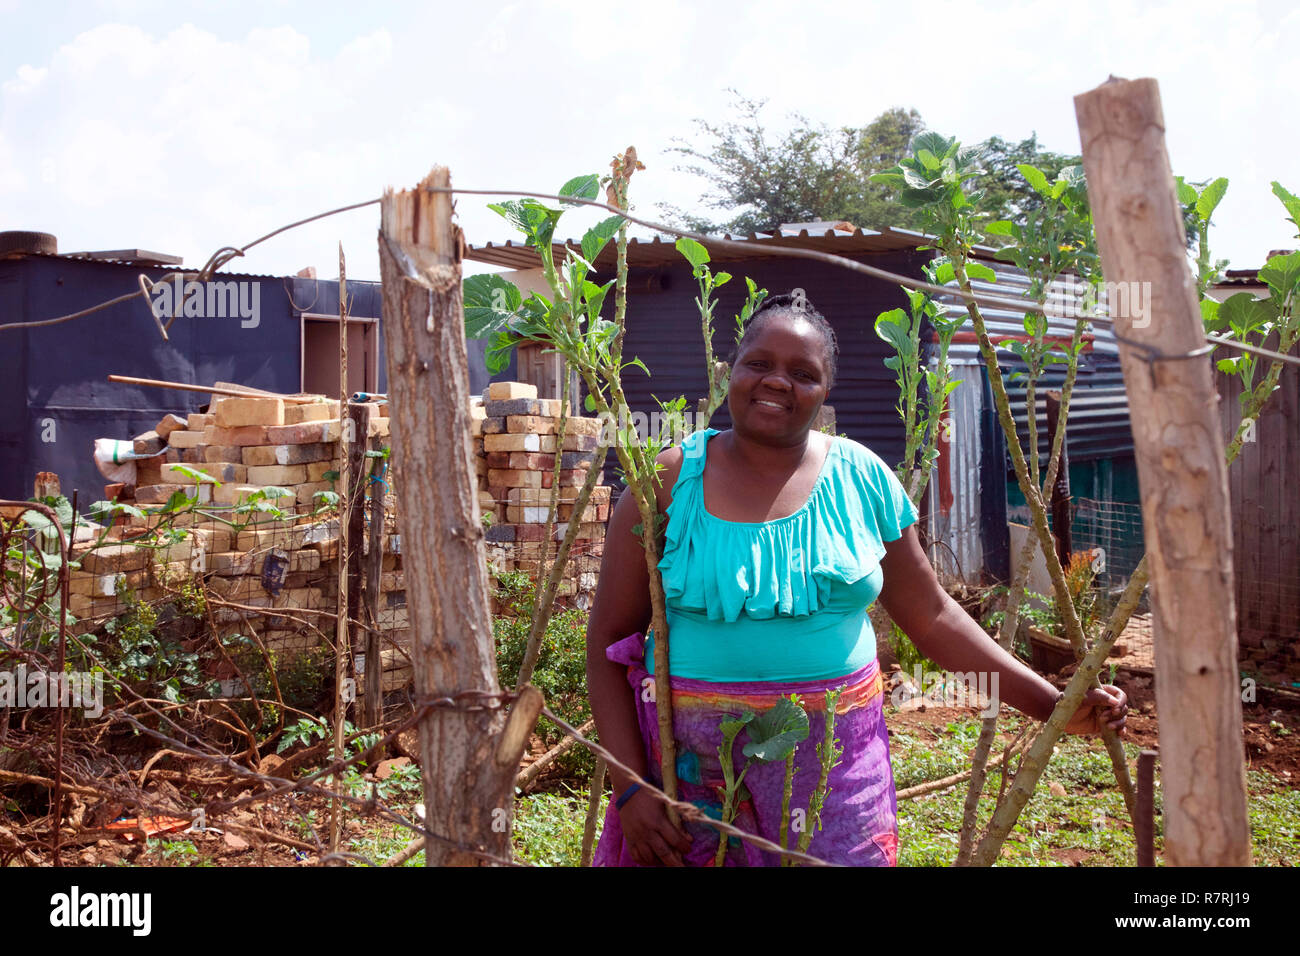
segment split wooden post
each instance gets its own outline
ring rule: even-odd
[[[1242,866],[1251,860],[1244,765],[1232,564],[1232,535],[1223,438],[1194,279],[1187,259],[1183,222],[1165,144],[1163,115],[1156,80],[1112,80],[1075,98],[1085,169],[1129,404],[1140,483],[1144,532],[1150,561],[1165,826],[1165,858],[1170,865]]]
[[[380,253],[389,402],[391,406],[393,475],[398,495],[417,706],[441,698],[456,698],[463,706],[429,708],[418,721],[426,806],[425,827],[438,837],[427,840],[426,865],[479,865],[485,854],[509,859],[514,782],[522,752],[541,706],[541,695],[533,687],[522,688],[508,720],[494,697],[456,696],[498,693],[496,657],[489,610],[486,559],[470,433],[470,395],[461,292],[462,231],[454,224],[451,195],[428,190],[450,185],[448,169],[437,166],[414,190],[386,190],[381,201]]]

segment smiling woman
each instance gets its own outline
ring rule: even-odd
[[[998,676],[1004,702],[1044,720],[1059,697],[1055,688],[1004,651],[942,590],[916,538],[917,512],[890,467],[859,443],[811,431],[834,378],[837,346],[829,325],[798,291],[771,299],[755,314],[737,347],[727,399],[733,429],[696,432],[658,458],[665,467],[657,490],[659,511],[667,517],[660,569],[667,603],[679,795],[716,817],[725,811],[737,826],[775,842],[805,827],[799,846],[824,861],[852,865],[895,865],[897,854],[896,806],[882,706],[883,687],[867,608],[877,597],[922,652],[951,670]],[[637,511],[626,495],[611,517],[597,595],[588,630],[588,672],[593,711],[602,742],[622,761],[656,784],[660,750],[653,692],[653,635],[643,638],[650,616],[649,582],[634,525]],[[777,865],[779,857],[737,840],[720,849],[716,829],[703,825],[672,826],[660,803],[639,791],[630,777],[611,770],[615,791],[594,861],[595,865]],[[719,726],[748,712],[763,714],[794,693],[812,718],[808,736],[794,751],[792,787],[781,762],[751,764],[742,787],[730,782],[742,741]],[[1103,721],[1122,729],[1125,700],[1116,688],[1092,691],[1066,729],[1094,733]],[[816,742],[831,739],[832,731],[844,755],[828,772],[829,795],[817,814],[814,787],[825,768]],[[810,807],[805,818],[786,810]]]

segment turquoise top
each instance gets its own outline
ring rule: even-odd
[[[891,468],[865,446],[846,438],[834,438],[808,501],[793,515],[765,522],[734,522],[714,517],[704,506],[702,487],[708,444],[716,428],[690,434],[682,443],[683,461],[669,507],[665,551],[660,563],[671,639],[671,671],[674,676],[719,682],[824,680],[853,673],[876,656],[875,636],[866,610],[882,591],[885,542],[899,539],[904,529],[917,520],[917,512]],[[653,634],[646,649],[647,668],[653,673]]]

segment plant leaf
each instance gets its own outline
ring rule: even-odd
[[[560,189],[558,194],[562,196],[571,196],[581,199],[592,200],[597,197],[599,188],[599,177],[594,174],[588,174],[575,177],[566,182]],[[580,204],[574,203],[565,203],[561,200],[564,205],[573,206]]]
[[[752,720],[747,727],[750,740],[743,748],[743,755],[765,762],[785,761],[799,743],[809,737],[809,722],[807,713],[787,697],[780,697],[774,706]]]
[[[507,328],[518,312],[522,303],[522,296],[517,286],[496,273],[485,273],[466,277],[462,287],[466,339],[478,339],[487,338],[500,329]]]
[[[1207,185],[1202,191],[1196,201],[1196,212],[1203,220],[1209,220],[1226,192],[1229,182],[1226,177],[1219,177]]]
[[[675,246],[678,252],[683,255],[697,272],[704,265],[710,261],[710,257],[706,248],[696,240],[681,236],[676,242]]]

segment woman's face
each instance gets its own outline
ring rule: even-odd
[[[824,341],[813,325],[805,319],[785,314],[773,318],[747,341],[734,362],[728,396],[728,406],[734,428],[744,436],[780,444],[793,444],[802,439],[811,426],[827,396],[829,373],[826,362]]]

